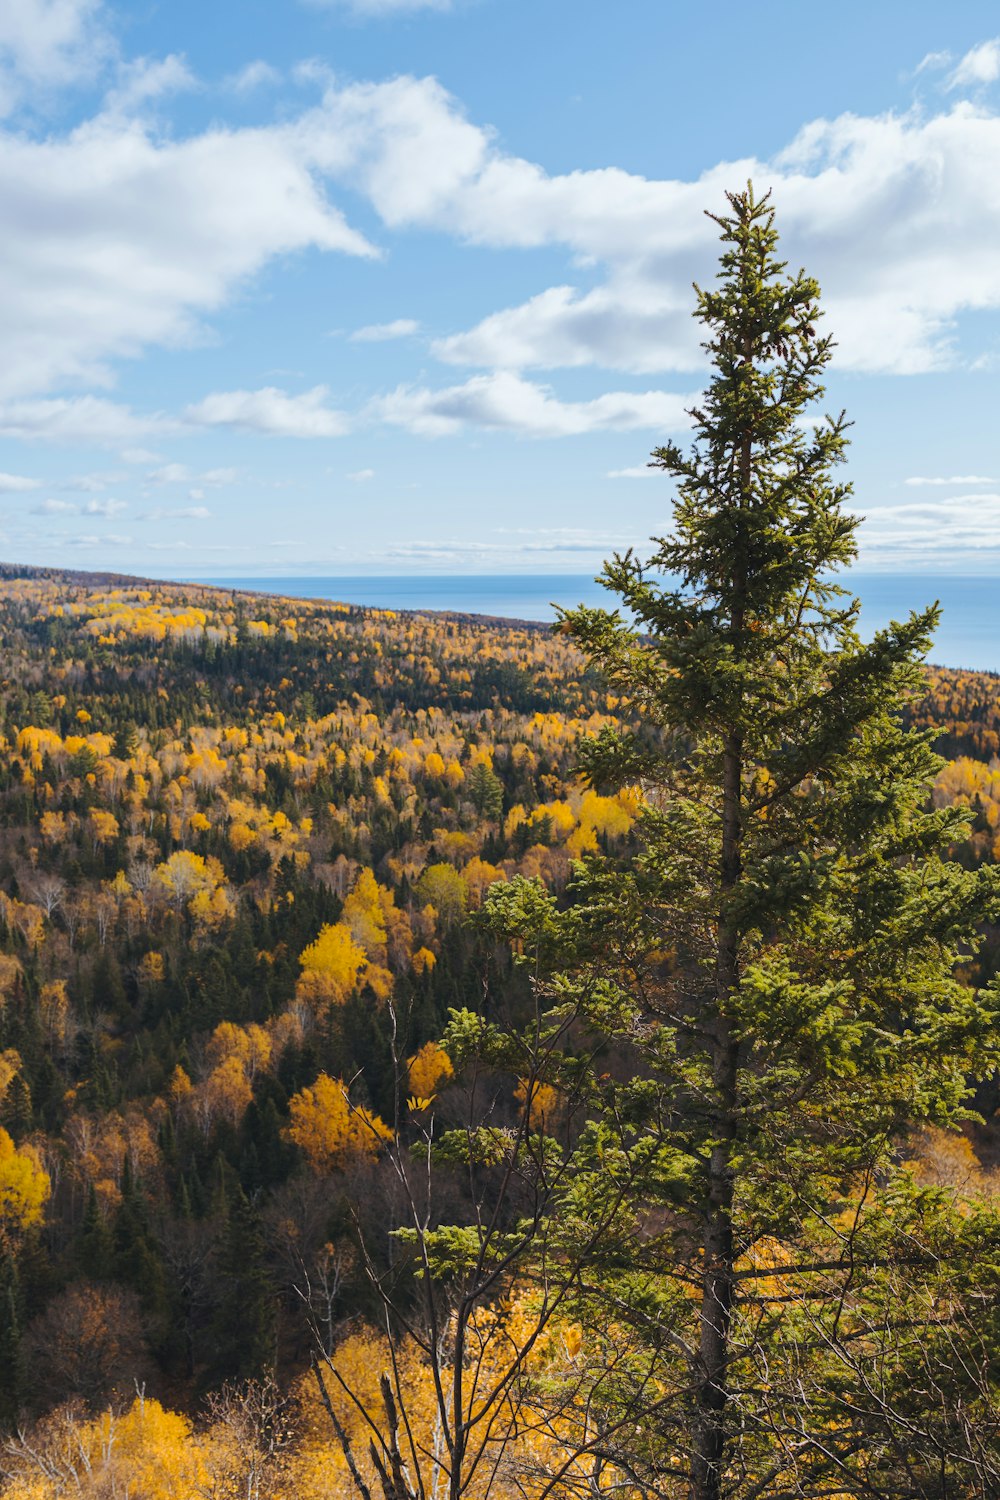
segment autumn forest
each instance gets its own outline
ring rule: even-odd
[[[361,1230],[385,1272],[400,1208],[382,1143],[394,1130],[417,1142],[430,1109],[460,1120],[467,1088],[439,1043],[452,1008],[519,1007],[526,981],[477,917],[489,887],[522,875],[560,896],[581,853],[627,851],[636,808],[629,796],[600,797],[574,771],[578,738],[615,724],[619,702],[560,633],[516,624],[393,614],[204,589],[8,570],[0,588],[3,685],[0,1209],[3,1241],[1,1411],[9,1442],[2,1464],[10,1497],[60,1495],[97,1469],[144,1494],[188,1493],[186,1483],[234,1494],[251,1455],[268,1487],[311,1484],[311,1494],[341,1494],[345,1461],[308,1368],[316,1330],[370,1397],[382,1322],[357,1241]],[[1000,858],[1000,687],[995,677],[931,669],[912,714],[949,756],[934,784],[935,803],[970,807],[975,820],[953,854],[970,868]],[[923,1136],[915,1169],[926,1182],[989,1184],[997,1134],[985,1126]],[[553,1089],[507,1080],[503,1117],[559,1115]],[[978,979],[991,977],[1000,933],[979,960]],[[556,1335],[565,1355],[580,1332],[572,1318]],[[980,1101],[988,1118],[1000,1102],[992,1090]],[[345,1402],[343,1423],[362,1426]]]

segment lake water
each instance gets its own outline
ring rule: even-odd
[[[324,577],[217,578],[197,580],[227,587],[251,589],[293,597],[330,599],[357,605],[404,610],[431,610],[481,614],[522,620],[549,621],[555,617],[554,605],[613,605],[613,598],[588,575],[551,574],[547,575],[436,575]],[[1000,671],[1000,580],[986,577],[856,573],[845,580],[863,601],[862,627],[867,633],[921,606],[939,599],[944,612],[929,659],[941,665]]]

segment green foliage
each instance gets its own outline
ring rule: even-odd
[[[833,340],[818,333],[818,285],[777,260],[772,208],[750,191],[730,196],[718,285],[697,295],[713,380],[696,410],[691,453],[667,444],[652,459],[677,482],[672,528],[645,564],[629,552],[607,564],[603,580],[628,611],[573,610],[564,625],[630,708],[623,727],[606,730],[583,748],[583,768],[601,789],[639,784],[644,799],[633,866],[593,857],[577,868],[569,911],[524,883],[490,892],[484,924],[541,968],[545,993],[598,1045],[630,1058],[640,1082],[591,1071],[591,1107],[602,1128],[583,1131],[553,1206],[554,1222],[603,1222],[591,1249],[589,1316],[596,1337],[618,1318],[648,1347],[668,1404],[647,1407],[646,1483],[660,1494],[680,1451],[693,1500],[771,1493],[760,1474],[785,1493],[978,1493],[984,1470],[979,1440],[962,1436],[961,1402],[995,1433],[989,1379],[955,1377],[954,1362],[983,1371],[975,1301],[956,1296],[947,1339],[940,1341],[934,1309],[945,1290],[973,1284],[979,1255],[992,1255],[996,1218],[963,1219],[956,1203],[916,1191],[902,1156],[908,1131],[926,1121],[953,1126],[971,1117],[973,1090],[1000,1062],[1000,989],[971,989],[960,971],[1000,907],[995,868],[971,872],[948,860],[965,815],[929,803],[939,765],[925,732],[905,724],[938,611],[928,608],[862,642],[856,602],[830,576],[853,558],[856,517],[844,508],[850,488],[833,477],[847,443],[844,416],[813,420]],[[647,1278],[688,1289],[649,1327]],[[953,1434],[946,1479],[935,1478],[942,1420]],[[870,1361],[893,1365],[876,1397],[870,1389]],[[781,1264],[780,1297],[754,1265]],[[898,1436],[908,1422],[906,1473]]]

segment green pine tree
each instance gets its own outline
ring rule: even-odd
[[[229,1207],[228,1217],[221,1230],[217,1257],[218,1291],[211,1331],[213,1350],[210,1373],[213,1385],[228,1379],[244,1380],[257,1377],[274,1368],[276,1329],[276,1293],[267,1262],[266,1246],[258,1211],[237,1186]]]
[[[9,1433],[15,1429],[23,1407],[25,1375],[22,1341],[22,1319],[21,1296],[16,1260],[9,1250],[3,1249],[0,1253],[0,1434]]]
[[[613,558],[603,577],[628,612],[577,609],[565,625],[623,700],[627,727],[584,746],[583,769],[600,791],[639,785],[644,794],[636,858],[618,865],[596,856],[579,869],[568,911],[529,881],[493,886],[484,919],[495,933],[518,939],[553,1010],[538,1045],[571,1025],[575,1051],[544,1065],[565,1098],[589,1099],[589,1122],[563,1166],[566,1187],[556,1195],[565,1266],[590,1257],[577,1310],[593,1329],[590,1419],[604,1421],[603,1453],[657,1494],[703,1500],[780,1495],[981,1495],[998,1482],[997,1329],[975,1311],[997,1292],[997,1219],[916,1184],[904,1161],[908,1133],[928,1121],[948,1128],[967,1118],[972,1081],[990,1075],[998,1059],[998,992],[972,990],[956,973],[999,908],[995,869],[967,872],[946,857],[964,814],[931,808],[929,790],[939,764],[926,736],[902,725],[938,615],[931,607],[861,642],[857,602],[830,580],[855,554],[856,518],[834,473],[845,454],[846,419],[813,420],[833,342],[818,331],[818,284],[780,262],[771,206],[748,191],[730,195],[718,284],[696,294],[713,378],[694,418],[693,448],[659,447],[652,461],[676,481],[672,530],[645,564],[631,554]],[[619,1065],[583,1079],[583,1030]],[[508,1037],[510,1068],[530,1066],[523,1032]],[[456,1056],[471,1025],[467,1015],[455,1021]],[[595,1222],[615,1227],[590,1240]]]

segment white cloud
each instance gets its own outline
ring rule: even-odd
[[[858,534],[861,563],[940,563],[945,553],[951,563],[965,556],[971,562],[989,552],[1000,553],[1000,493],[974,493],[957,495],[938,500],[927,499],[880,507],[866,515]]]
[[[551,287],[520,306],[491,314],[468,332],[438,339],[431,351],[446,363],[513,368],[586,366],[594,363],[638,373],[697,368],[701,362],[698,331],[691,320],[691,294],[676,295],[637,281],[635,285],[601,286],[583,295],[571,286]]]
[[[0,473],[0,493],[13,493],[29,491],[40,487],[42,482],[37,479],[6,473]]]
[[[131,546],[132,540],[131,536],[113,533],[106,533],[102,535],[91,533],[63,539],[66,545],[76,548],[89,549],[108,545],[115,546]]]
[[[547,388],[505,371],[474,377],[463,384],[438,390],[403,386],[371,403],[369,413],[378,419],[425,436],[444,436],[469,426],[514,432],[533,437],[563,437],[601,430],[655,429],[675,432],[691,425],[684,408],[691,398],[660,391],[607,393],[588,401],[567,402],[557,399]]]
[[[276,86],[281,80],[280,72],[264,60],[255,60],[245,66],[238,72],[225,80],[226,86],[239,93],[248,93],[262,87]]]
[[[79,514],[79,506],[72,502],[55,499],[47,499],[32,508],[32,513],[46,515]]]
[[[140,447],[131,447],[121,450],[120,457],[124,463],[141,465],[159,462],[162,456],[152,450]]]
[[[126,510],[127,504],[119,499],[109,498],[100,500],[92,499],[81,505],[76,502],[54,499],[46,499],[32,509],[32,513],[49,515],[70,514],[84,514],[109,518]]]
[[[937,71],[949,66],[952,61],[952,54],[946,50],[928,52],[921,60],[914,71],[914,77],[928,71]]]
[[[105,97],[105,110],[108,115],[129,115],[141,109],[144,105],[176,93],[193,89],[196,85],[196,80],[183,57],[177,54],[171,54],[163,58],[138,58],[120,66],[116,85]]]
[[[128,479],[127,473],[109,471],[94,472],[72,476],[63,481],[59,488],[66,490],[97,494],[103,492],[111,485],[119,485]]]
[[[960,60],[948,79],[947,88],[952,89],[982,86],[995,82],[1000,75],[1000,38],[993,38],[979,44],[968,51]]]
[[[989,485],[998,483],[994,478],[974,475],[963,475],[965,476],[942,477],[927,477],[915,476],[906,478],[903,483],[908,486],[944,486],[953,487],[959,485]]]
[[[7,113],[27,98],[37,103],[37,93],[93,77],[109,54],[111,47],[103,22],[104,10],[101,0],[9,0],[0,7],[0,113]]]
[[[146,126],[111,111],[65,135],[34,139],[22,134],[0,133],[0,197],[5,205],[4,243],[0,247],[0,318],[5,330],[5,357],[0,375],[0,398],[46,392],[70,382],[109,383],[109,362],[137,355],[150,346],[180,346],[198,337],[201,319],[221,307],[274,257],[310,247],[362,257],[376,252],[325,196],[310,146],[299,125],[232,130],[216,127],[177,140],[153,135]]]
[[[591,364],[643,373],[701,368],[702,355],[690,316],[690,281],[710,276],[718,247],[704,207],[724,206],[724,189],[752,177],[760,188],[773,187],[788,260],[809,266],[820,278],[841,368],[911,374],[954,361],[954,320],[964,310],[1000,309],[1000,117],[962,102],[938,115],[845,116],[811,123],[774,159],[720,162],[693,181],[653,181],[613,168],[549,176],[535,163],[503,153],[490,129],[469,122],[458,103],[435,80],[400,78],[387,83],[330,87],[321,105],[304,118],[318,167],[366,196],[390,229],[432,229],[492,248],[562,247],[586,269],[578,285],[556,285],[436,344],[439,356],[488,368],[526,369]]]
[[[177,422],[160,414],[149,416],[136,415],[126,406],[106,399],[89,396],[0,402],[0,436],[64,443],[89,443],[114,445],[151,432],[176,430]]]
[[[645,479],[662,476],[662,471],[648,465],[641,465],[608,471],[606,477],[614,479],[624,478],[629,479]]]
[[[110,498],[101,500],[93,499],[87,502],[83,508],[84,513],[90,515],[101,515],[108,517],[118,514],[127,509],[126,503],[117,499]]]
[[[387,323],[370,325],[358,329],[349,336],[353,342],[382,342],[412,336],[419,331],[420,324],[412,319],[401,318]]]
[[[211,514],[210,510],[203,506],[190,506],[177,508],[157,508],[139,515],[138,520],[158,521],[166,519],[192,519],[201,520],[209,518]]]
[[[462,561],[472,564],[494,565],[536,555],[589,555],[597,561],[612,551],[644,546],[647,539],[634,535],[588,532],[566,528],[550,528],[540,532],[528,531],[522,536],[511,533],[511,539],[495,542],[478,539],[452,539],[391,542],[384,547],[380,555],[414,561]]]
[[[147,482],[154,485],[158,485],[174,483],[190,483],[193,477],[189,468],[185,465],[177,463],[168,463],[152,471],[146,475]]]
[[[325,386],[318,386],[295,397],[275,387],[266,387],[255,391],[243,390],[213,393],[185,410],[188,422],[202,426],[228,426],[269,435],[302,438],[328,438],[340,436],[349,430],[350,422],[346,415],[326,405],[328,390]]]
[[[356,482],[365,482],[369,481],[375,477],[375,472],[372,468],[367,468],[348,473],[346,477],[349,481]]]
[[[103,397],[62,395],[69,382],[110,382],[115,361],[199,337],[202,323],[276,257],[310,247],[363,257],[377,253],[328,197],[330,183],[363,194],[390,231],[431,230],[492,248],[552,247],[564,251],[575,272],[516,306],[499,309],[434,344],[439,359],[488,372],[444,389],[402,387],[371,402],[363,414],[433,434],[475,425],[542,436],[631,427],[677,428],[680,398],[657,391],[607,393],[589,401],[564,401],[520,372],[590,365],[640,375],[701,370],[703,358],[691,312],[690,280],[710,276],[718,247],[703,208],[723,205],[723,189],[752,175],[760,187],[773,186],[787,258],[818,273],[842,367],[909,374],[955,361],[955,321],[963,312],[1000,309],[1000,116],[963,102],[937,115],[843,116],[810,124],[774,160],[721,162],[694,181],[654,181],[614,168],[550,175],[533,162],[511,155],[432,78],[341,86],[324,73],[323,100],[292,119],[254,128],[212,127],[175,140],[112,108],[65,135],[0,132],[0,196],[7,207],[0,256],[0,308],[6,355],[0,375],[0,435],[132,445],[180,429],[164,415],[144,417]],[[270,388],[215,392],[187,409],[187,422],[289,436],[333,437],[347,430],[352,419],[329,406],[323,386],[298,396]],[[90,42],[101,11],[84,0],[23,0],[0,9],[0,50],[55,75]],[[137,102],[186,80],[177,58],[133,65]],[[997,43],[983,43],[957,65],[973,82],[986,80]],[[355,331],[355,340],[410,336],[416,321],[401,319]],[[53,22],[48,45],[11,12]]]
[[[198,472],[193,471],[186,465],[171,461],[151,471],[145,477],[147,483],[157,487],[165,485],[177,484],[221,487],[235,483],[239,476],[239,470],[231,467],[221,467]]]

